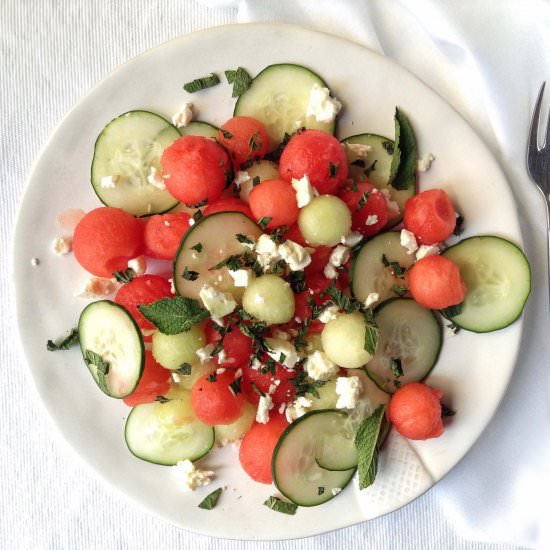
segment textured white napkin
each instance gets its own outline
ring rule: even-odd
[[[244,0],[239,3],[238,21],[242,22],[261,21],[293,23],[355,40],[394,59],[414,73],[437,91],[465,117],[487,142],[506,170],[518,203],[527,251],[532,261],[534,289],[525,317],[525,335],[517,367],[509,390],[496,416],[472,451],[452,473],[434,489],[440,505],[458,531],[467,538],[492,542],[500,541],[542,548],[550,547],[547,524],[550,483],[550,360],[547,275],[544,257],[546,253],[543,202],[528,180],[525,168],[525,146],[530,113],[542,79],[550,80],[550,3],[534,0],[510,1],[396,0],[315,0]],[[479,174],[481,186],[484,174]]]

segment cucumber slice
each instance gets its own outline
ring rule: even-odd
[[[401,386],[411,382],[421,381],[426,377],[435,365],[439,356],[442,343],[442,331],[440,323],[432,311],[421,307],[413,299],[390,299],[375,309],[375,319],[380,331],[380,336],[374,357],[366,366],[367,373],[380,389],[389,393],[393,393]],[[398,376],[392,368],[392,359],[401,361],[403,376]]]
[[[200,136],[210,138],[217,138],[218,132],[218,128],[208,123],[201,121],[191,121],[187,126],[179,128],[179,132],[184,136],[190,135],[195,136]]]
[[[234,116],[250,116],[262,122],[265,126],[270,137],[271,149],[275,149],[283,140],[285,133],[291,134],[300,128],[319,129],[332,134],[335,130],[335,122],[327,123],[319,122],[312,116],[306,117],[307,108],[311,89],[314,84],[327,87],[324,81],[311,70],[297,64],[275,64],[265,68],[254,78],[251,85],[247,91],[239,97],[234,110]]]
[[[372,148],[364,162],[365,166],[357,166],[352,164],[360,158],[347,147],[346,150],[350,167],[350,175],[354,180],[358,182],[367,178],[375,186],[380,189],[387,189],[390,195],[391,200],[396,201],[399,206],[401,215],[397,218],[392,218],[391,226],[396,225],[402,221],[405,203],[407,199],[415,195],[416,191],[416,185],[411,185],[407,190],[396,190],[389,182],[393,152],[395,145],[394,141],[381,135],[365,133],[348,137],[342,140],[343,143],[349,143],[366,145]]]
[[[94,380],[103,392],[114,398],[124,398],[133,392],[139,381],[143,370],[145,358],[145,352],[143,340],[140,329],[131,316],[123,307],[111,301],[101,300],[89,304],[81,313],[78,325],[81,351],[90,372]],[[91,361],[90,352],[98,355],[100,359],[109,365],[106,373]]]
[[[174,263],[174,284],[177,293],[192,298],[198,299],[200,290],[204,284],[209,284],[225,292],[230,292],[239,299],[245,289],[235,287],[226,267],[218,270],[209,270],[222,260],[231,255],[240,254],[250,249],[245,246],[237,240],[236,235],[241,233],[256,240],[262,233],[260,228],[244,214],[236,212],[223,212],[210,215],[202,219],[187,232],[181,244]],[[199,274],[197,279],[193,281],[184,279],[183,274],[186,267],[190,270],[195,271]],[[197,252],[193,247],[199,243],[203,246],[201,252]]]
[[[167,190],[162,190],[146,181],[152,167],[161,173],[160,159],[164,150],[181,136],[179,131],[161,116],[145,111],[130,111],[109,122],[99,135],[96,141],[91,169],[91,182],[94,190],[101,202],[108,206],[120,208],[136,216],[146,216],[168,211],[178,203]],[[105,187],[101,179],[108,176],[119,176],[119,180],[111,187]]]
[[[341,465],[358,463],[352,434],[346,428],[347,413],[337,410],[317,410],[308,412],[290,425],[282,434],[274,450],[272,462],[272,472],[275,485],[282,494],[300,506],[315,506],[331,500],[337,493],[347,485],[354,475],[355,467],[342,471],[331,471],[320,467],[316,461]]]
[[[139,405],[133,408],[127,419],[125,427],[125,439],[130,452],[142,460],[161,465],[174,465],[179,461],[187,459],[194,461],[206,455],[214,445],[214,428],[205,424],[194,418],[190,417],[188,421],[179,423],[171,420],[170,415],[163,415],[163,406],[177,402],[177,399],[166,404],[154,403]]]
[[[407,254],[406,249],[400,245],[400,234],[396,232],[386,232],[378,235],[366,242],[352,260],[350,288],[354,296],[359,300],[364,302],[370,293],[378,293],[380,303],[397,295],[391,288],[395,285],[404,285],[404,279],[394,276],[389,268],[384,265],[382,261],[383,254],[391,262],[398,262],[403,268],[408,268],[415,262],[415,256]]]
[[[510,325],[521,315],[531,289],[531,274],[529,262],[521,249],[508,240],[494,236],[480,236],[466,239],[446,250],[443,254],[459,266],[461,275],[467,288],[467,293],[461,313],[452,318],[452,322],[464,329],[480,333],[495,331]]]

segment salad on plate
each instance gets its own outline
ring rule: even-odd
[[[307,68],[292,64],[270,65],[253,78],[241,67],[224,73],[236,99],[233,117],[218,128],[195,118],[191,102],[169,119],[143,109],[126,112],[107,124],[96,140],[91,170],[91,185],[102,205],[86,213],[76,209],[60,213],[59,220],[66,233],[53,243],[56,254],[74,253],[75,260],[91,275],[81,295],[93,299],[82,311],[77,326],[65,337],[47,342],[50,352],[80,345],[84,363],[101,392],[130,406],[123,433],[129,451],[138,459],[172,468],[183,491],[209,484],[216,474],[198,462],[218,447],[233,444],[243,470],[256,482],[275,485],[278,492],[264,503],[276,511],[294,515],[298,506],[315,506],[335,498],[357,474],[360,490],[372,485],[387,434],[394,428],[402,437],[417,440],[444,437],[446,418],[454,415],[443,392],[425,380],[436,365],[445,338],[463,330],[484,333],[506,328],[520,316],[530,291],[530,267],[525,255],[514,243],[493,234],[459,239],[468,214],[458,212],[444,189],[418,189],[417,173],[428,170],[435,158],[431,153],[420,159],[414,130],[406,113],[396,107],[394,137],[365,132],[339,140],[334,135],[342,105],[319,76]],[[189,95],[222,83],[214,72],[184,85]],[[213,509],[225,488],[219,487],[199,503],[200,508]]]

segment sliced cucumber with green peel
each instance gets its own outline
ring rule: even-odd
[[[382,303],[375,311],[375,320],[380,330],[380,334],[375,355],[366,366],[367,375],[384,391],[392,394],[400,387],[408,383],[423,380],[430,372],[437,362],[442,344],[442,329],[439,321],[433,312],[418,305],[414,300],[405,298],[395,298]]]
[[[192,461],[197,460],[206,455],[214,445],[214,428],[203,423],[192,416],[182,422],[174,422],[172,414],[164,414],[163,407],[179,400],[174,400],[165,404],[157,403],[151,403],[139,405],[133,408],[127,419],[125,427],[125,438],[128,448],[137,458],[157,464],[170,466],[187,459]]]
[[[198,299],[200,290],[204,284],[209,284],[224,292],[232,292],[238,299],[245,289],[235,287],[226,267],[216,270],[210,269],[230,255],[240,254],[251,250],[237,240],[237,234],[241,234],[255,240],[263,233],[258,225],[245,215],[237,212],[222,212],[207,216],[195,224],[186,234],[175,257],[173,278],[176,292],[181,295]],[[198,277],[194,280],[186,279],[183,275],[186,267],[191,271],[197,271]],[[198,244],[202,245],[200,252],[194,248]]]
[[[248,90],[240,96],[235,106],[234,116],[249,116],[261,121],[267,129],[270,139],[271,149],[275,149],[283,140],[285,133],[291,134],[303,126],[309,129],[318,129],[334,134],[335,122],[326,123],[317,121],[314,116],[306,116],[310,93],[314,83],[326,89],[326,83],[311,70],[297,64],[275,64],[267,67],[254,78]]]
[[[345,148],[348,157],[350,172],[350,176],[357,182],[367,179],[373,184],[380,189],[387,189],[391,197],[399,206],[401,214],[398,218],[392,218],[392,225],[395,225],[401,221],[405,203],[407,199],[415,195],[416,191],[416,185],[411,185],[408,189],[402,190],[395,189],[389,182],[393,152],[395,144],[393,140],[377,134],[363,133],[346,138],[341,142],[346,143],[366,145],[372,147],[365,159],[361,158],[349,148]]]
[[[81,350],[86,364],[94,380],[102,391],[113,398],[122,398],[132,394],[139,381],[144,367],[145,353],[143,340],[140,329],[129,313],[121,306],[109,300],[101,300],[89,304],[81,313],[78,326]]]
[[[531,289],[531,274],[529,262],[520,248],[508,240],[494,236],[480,236],[466,239],[446,250],[444,255],[458,265],[467,290],[465,300],[460,314],[452,318],[452,322],[464,329],[480,333],[490,332],[509,326],[521,315]]]
[[[195,136],[200,136],[210,138],[217,138],[218,132],[218,128],[208,123],[201,121],[191,121],[187,126],[179,128],[179,132],[184,136],[190,135]]]
[[[334,497],[347,485],[354,475],[357,456],[353,436],[346,428],[347,413],[337,410],[318,410],[308,412],[290,425],[282,434],[274,450],[272,461],[272,473],[274,482],[279,491],[293,502],[301,506],[315,506],[326,502]],[[342,467],[349,464],[354,464],[351,468],[343,471],[322,469],[317,462]]]
[[[396,292],[391,288],[395,285],[404,286],[404,279],[393,275],[390,267],[385,266],[382,260],[383,254],[389,262],[396,262],[404,268],[409,268],[415,262],[415,254],[407,254],[406,250],[400,243],[400,232],[386,232],[378,235],[364,243],[360,250],[354,257],[352,263],[350,285],[353,295],[363,303],[371,293],[379,293],[379,302],[397,296]]]
[[[135,216],[146,216],[167,211],[177,205],[178,201],[166,190],[152,184],[148,180],[152,169],[161,174],[160,160],[164,150],[181,136],[177,128],[160,116],[146,111],[129,111],[107,124],[96,140],[91,170],[91,182],[94,190],[98,197],[105,205],[120,208]]]

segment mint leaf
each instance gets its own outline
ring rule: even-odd
[[[442,316],[452,322],[452,318],[457,316],[461,314],[464,304],[464,302],[461,302],[461,303],[439,310]]]
[[[209,313],[206,309],[202,308],[197,300],[181,296],[177,296],[170,298],[164,298],[148,305],[142,304],[137,307],[145,318],[158,328],[159,331],[165,334],[172,335],[188,331],[197,323],[209,317]]]
[[[403,112],[396,108],[395,115],[395,142],[393,156],[391,165],[389,182],[396,190],[405,190],[410,188],[416,184],[417,145],[415,135],[412,127],[407,117]]]
[[[198,78],[183,85],[184,90],[189,93],[194,93],[201,90],[214,86],[220,83],[219,77],[216,74],[212,73],[209,76]]]
[[[179,367],[174,371],[178,374],[183,375],[190,375],[192,371],[192,365],[189,363],[185,362],[183,363],[182,363],[180,367]]]
[[[232,97],[238,97],[244,93],[250,86],[252,82],[252,78],[246,70],[242,67],[239,67],[235,70],[226,70],[225,75],[229,84],[233,84]]]
[[[371,415],[363,420],[355,436],[355,444],[358,455],[358,463],[359,485],[360,489],[368,488],[374,482],[377,471],[377,445],[378,443],[385,411],[384,405],[379,405]]]
[[[294,515],[298,507],[297,504],[285,501],[274,496],[270,496],[264,503],[267,507],[273,510],[278,512],[283,513],[290,515]]]
[[[208,495],[199,503],[198,507],[207,510],[213,509],[216,505],[222,492],[223,488],[220,487],[212,492]]]
[[[262,228],[260,229],[265,230],[268,224],[271,222],[272,218],[270,217],[261,217],[257,222],[257,224]]]
[[[378,342],[380,333],[379,328],[371,324],[367,323],[366,326],[365,340],[364,344],[364,348],[371,356],[375,356],[376,349]]]
[[[109,372],[110,366],[109,362],[104,360],[101,355],[91,350],[88,349],[84,351],[84,360],[88,368],[95,367],[95,377],[99,386],[103,391],[107,393],[107,382],[106,378]]]
[[[79,333],[77,328],[73,328],[68,335],[61,339],[55,340],[57,341],[49,340],[47,342],[47,350],[52,351],[67,350],[79,343]]]

